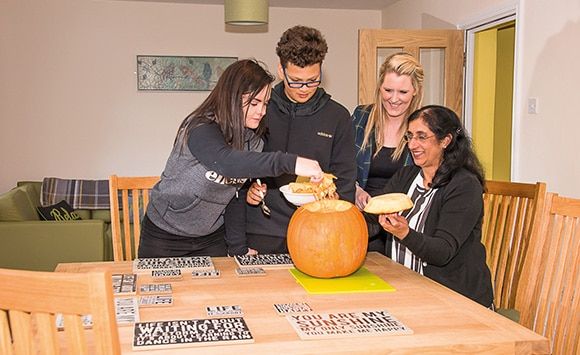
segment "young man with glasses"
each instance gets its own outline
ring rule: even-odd
[[[295,26],[285,31],[279,40],[276,50],[279,60],[277,72],[281,82],[273,88],[271,96],[263,123],[267,127],[264,151],[280,151],[295,154],[317,160],[324,171],[335,175],[338,197],[354,203],[356,172],[354,138],[348,110],[334,100],[320,87],[322,80],[322,64],[328,49],[325,39],[317,29],[303,26]],[[289,219],[297,208],[284,199],[278,188],[296,180],[296,175],[287,174],[274,178],[261,178],[261,184],[254,182],[250,187],[246,197],[246,221],[239,213],[226,216],[226,231],[228,238],[238,240],[237,245],[229,246],[229,254],[261,253],[287,253],[286,236]],[[265,203],[270,208],[270,215],[266,215],[258,206],[263,194]],[[231,203],[241,203],[243,192],[240,197]]]

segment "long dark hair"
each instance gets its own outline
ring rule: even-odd
[[[440,141],[450,134],[451,141],[444,150],[443,155],[443,160],[436,172],[431,184],[431,188],[436,188],[446,185],[451,179],[458,169],[463,168],[474,174],[477,178],[482,186],[485,187],[485,180],[482,166],[473,150],[471,140],[467,135],[464,127],[455,112],[446,107],[435,105],[430,105],[421,108],[412,113],[409,118],[409,122],[421,118]]]
[[[253,59],[244,59],[236,62],[227,67],[219,78],[215,87],[201,105],[186,117],[181,124],[178,130],[174,145],[183,137],[182,143],[185,145],[192,129],[204,123],[217,122],[224,136],[226,143],[237,149],[243,149],[245,121],[243,95],[250,94],[246,104],[250,103],[262,89],[268,86],[274,81],[274,77],[266,70],[263,64]],[[257,134],[263,133],[264,127],[261,123]]]

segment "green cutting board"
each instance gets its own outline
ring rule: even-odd
[[[362,267],[352,275],[345,277],[327,279],[311,277],[294,268],[289,270],[298,283],[310,294],[323,294],[346,293],[377,292],[392,292],[396,289],[376,275],[369,271],[366,268]]]

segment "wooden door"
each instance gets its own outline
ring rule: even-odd
[[[423,65],[425,70],[425,92],[423,104],[437,104],[444,105],[454,110],[462,118],[463,75],[464,71],[464,33],[460,30],[414,30],[386,29],[360,29],[359,34],[359,65],[358,98],[359,104],[366,104],[374,102],[374,98],[378,73],[378,69],[386,57],[392,53],[400,51],[406,51],[417,57]]]

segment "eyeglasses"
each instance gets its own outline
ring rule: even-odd
[[[296,81],[294,82],[290,81],[287,75],[285,66],[284,68],[283,66],[283,71],[284,75],[289,87],[292,88],[301,88],[304,86],[311,88],[318,87],[321,83],[322,76],[322,72],[320,72],[320,76],[319,80],[310,81],[306,82],[300,82]]]
[[[434,134],[432,135],[419,134],[415,136],[412,133],[408,132],[404,135],[403,136],[403,140],[407,143],[411,142],[414,138],[415,139],[420,143],[424,143],[429,139],[435,136]]]

